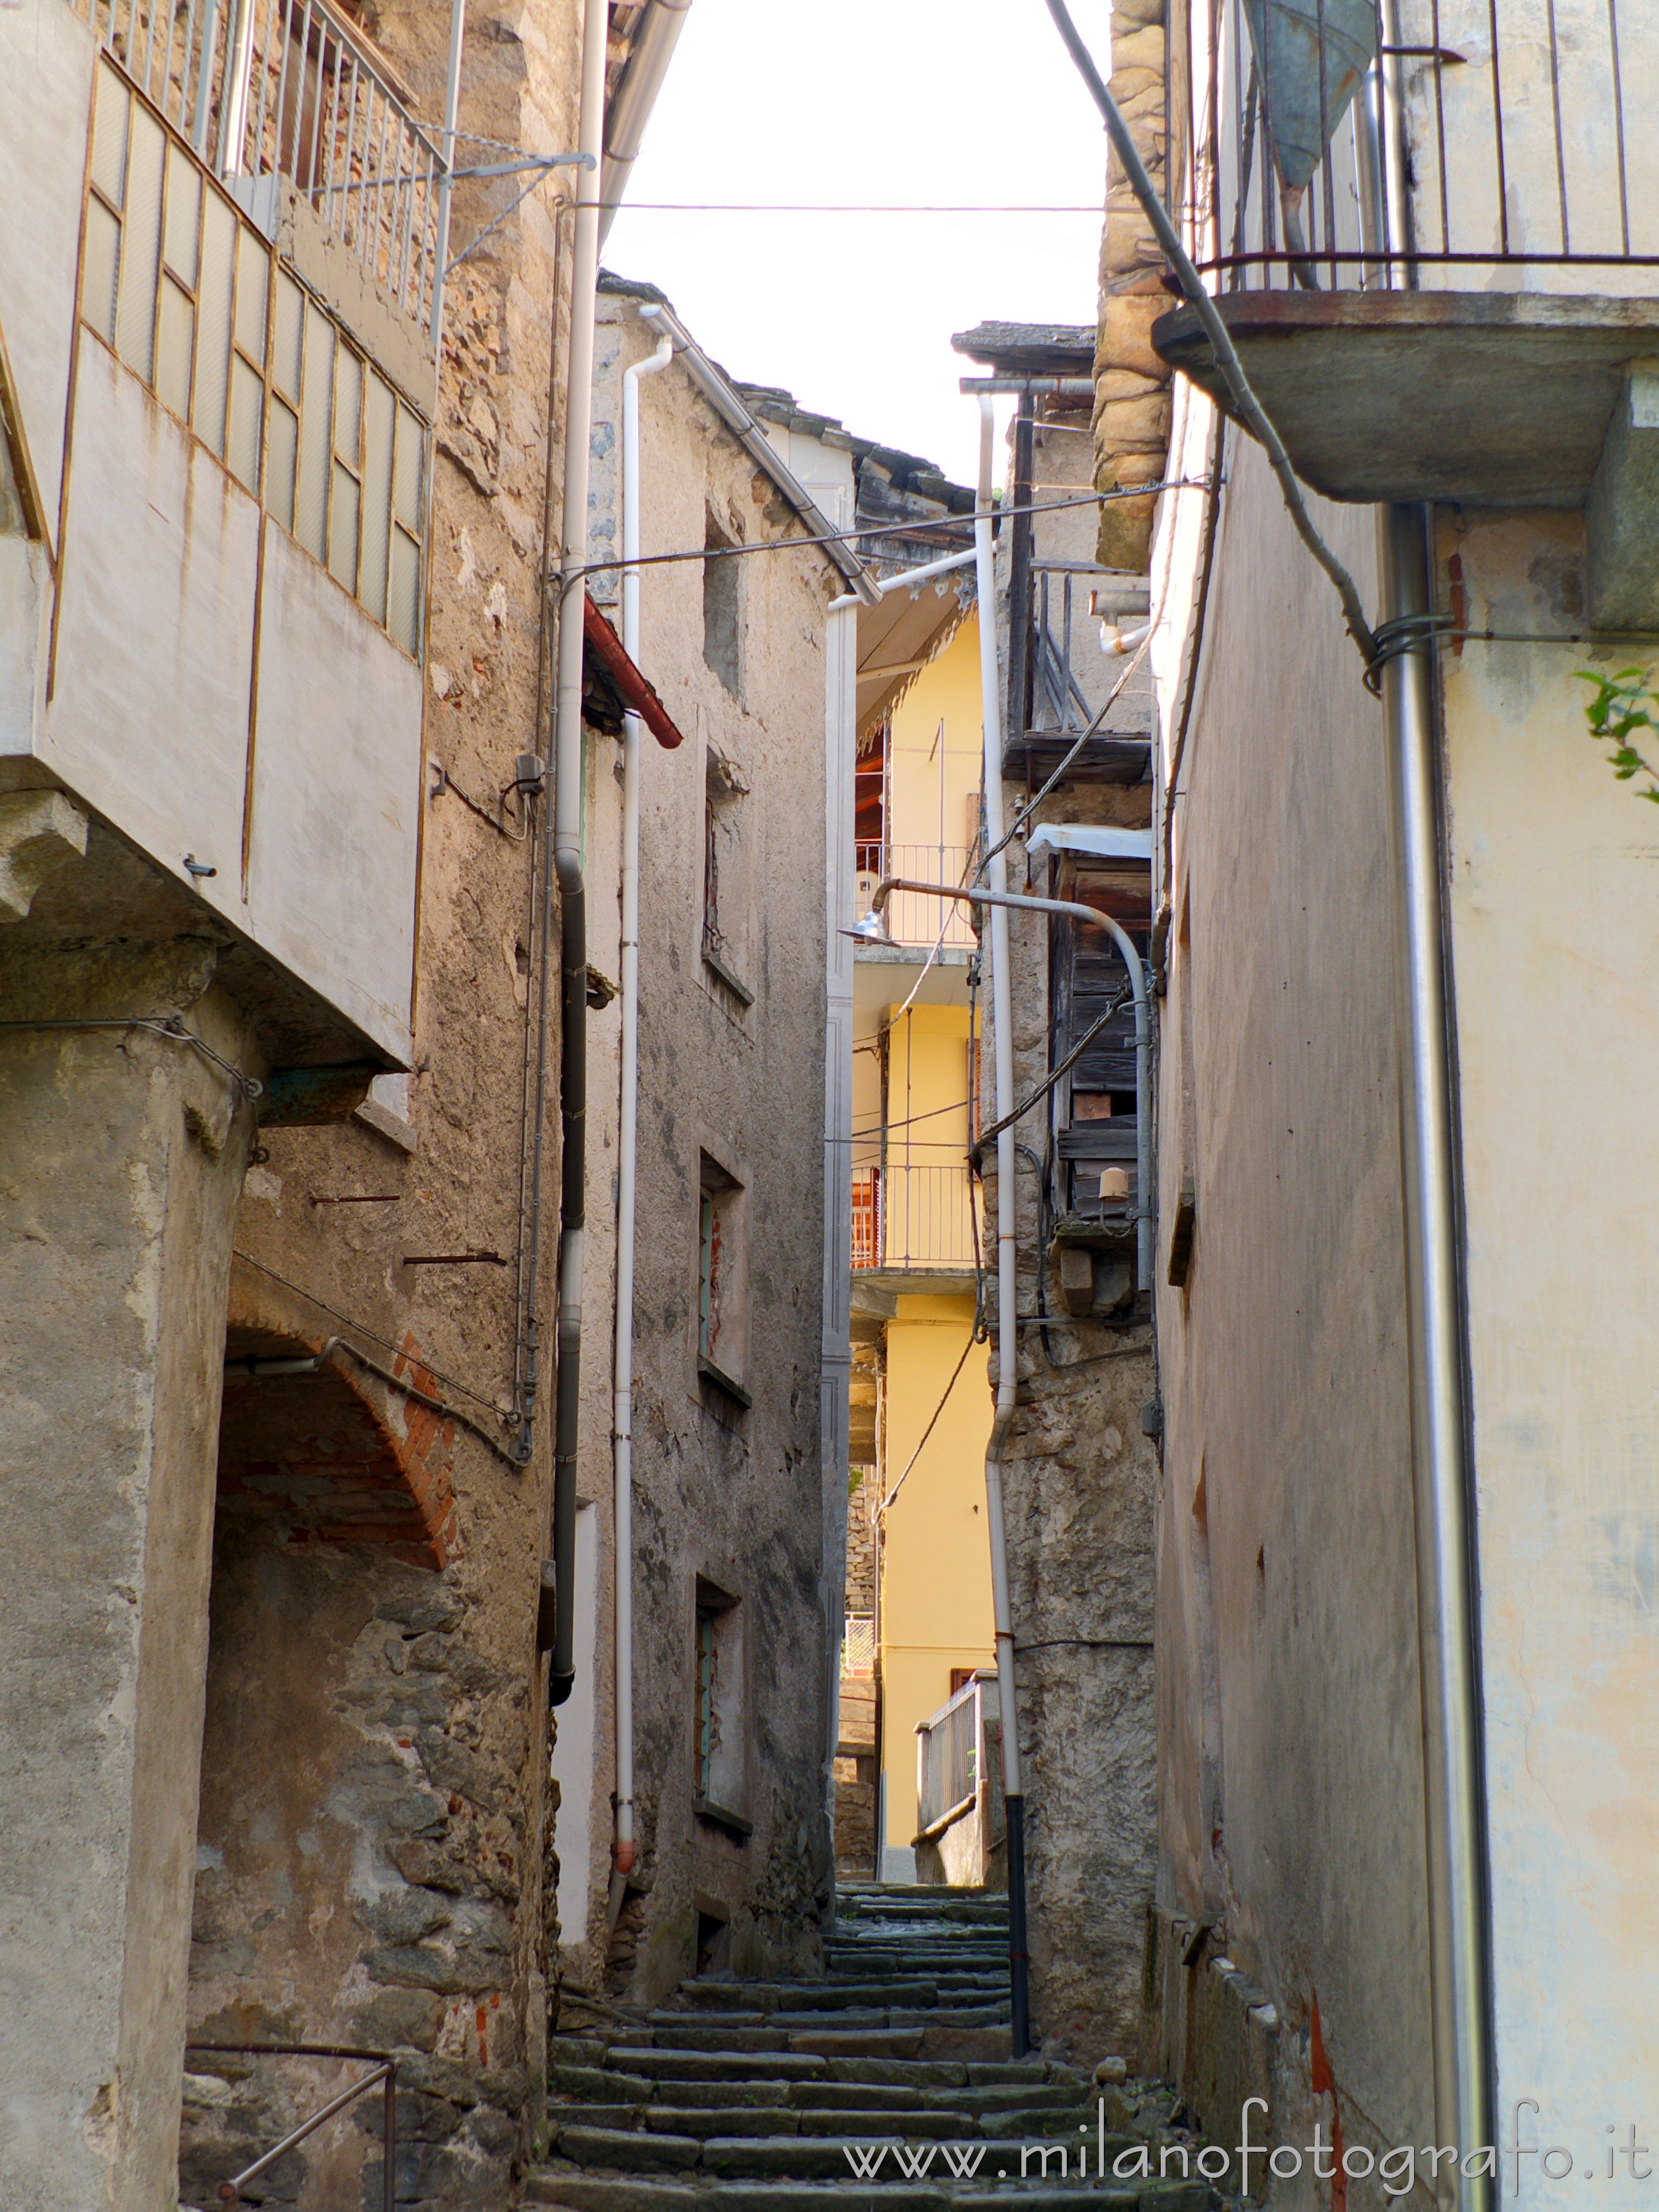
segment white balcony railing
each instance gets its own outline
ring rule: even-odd
[[[232,191],[252,204],[258,180],[285,179],[307,202],[328,234],[353,253],[381,294],[420,328],[429,328],[438,264],[445,161],[438,146],[414,118],[387,64],[358,27],[325,0],[70,0],[132,82]]]
[[[963,883],[969,858],[969,848],[942,844],[860,842],[855,851],[859,914],[867,912],[878,884],[886,875],[942,884]],[[926,950],[939,942],[944,949],[969,949],[976,943],[969,909],[963,902],[896,890],[884,909],[889,941],[896,945]]]
[[[930,1719],[916,1724],[918,1800],[916,1843],[936,1862],[921,1878],[984,1884],[993,1875],[996,1854],[1006,1832],[1001,1784],[1000,1704],[997,1681],[992,1670],[975,1672]]]
[[[969,1270],[976,1266],[975,1194],[965,1164],[891,1164],[853,1170],[852,1265],[854,1271],[908,1269],[920,1272]]]

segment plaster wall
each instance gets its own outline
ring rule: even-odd
[[[173,2204],[222,1334],[233,1224],[253,1115],[235,1080],[190,1047],[119,1024],[136,1007],[181,1017],[228,1061],[260,1072],[249,1026],[215,984],[212,949],[188,943],[64,958],[16,944],[0,946],[0,1124],[6,1131],[0,1246],[0,1372],[9,1411],[2,1470],[15,1522],[0,1619],[0,1778],[9,1808],[0,1839],[0,2198],[20,2212],[115,2203],[149,2212]],[[78,1018],[108,1029],[50,1027]]]
[[[966,850],[976,832],[981,755],[977,621],[970,613],[940,653],[922,669],[891,712],[889,745],[888,840],[912,856],[891,871],[952,882],[959,878]],[[965,928],[947,935],[947,943],[967,942]],[[946,909],[936,905],[933,911],[935,931]],[[926,865],[925,848],[933,848],[933,865]],[[945,874],[936,872],[942,847]]]
[[[974,1315],[972,1297],[899,1296],[896,1317],[886,1323],[885,1455],[882,1474],[890,1502],[884,1514],[879,1609],[885,1844],[903,1850],[915,1841],[917,1811],[917,1725],[947,1701],[952,1670],[991,1663],[994,1635],[983,1471],[988,1420],[984,1389],[987,1350],[969,1345]],[[909,1464],[942,1399],[943,1411],[913,1467]],[[947,1399],[944,1394],[966,1349],[966,1362]]]
[[[1469,647],[1442,653],[1450,909],[1460,1103],[1492,1905],[1499,2122],[1510,2140],[1517,2100],[1538,2099],[1542,2112],[1521,2116],[1521,2140],[1571,2148],[1580,2171],[1625,2136],[1659,2064],[1644,1967],[1659,1949],[1647,1840],[1659,1811],[1659,1744],[1650,1689],[1655,1668],[1651,1222],[1656,1172],[1638,1141],[1659,1055],[1651,969],[1659,899],[1654,811],[1612,775],[1585,735],[1581,665],[1613,672],[1643,655],[1545,644]],[[1437,583],[1444,605],[1456,570],[1476,627],[1558,635],[1582,621],[1583,542],[1578,517],[1448,518],[1438,531]],[[1554,2185],[1523,2159],[1516,2203],[1536,2205]],[[1622,2166],[1607,2187],[1626,2195],[1639,2186]]]
[[[1431,2124],[1419,1708],[1394,1031],[1392,898],[1383,730],[1330,597],[1315,583],[1256,447],[1232,442],[1191,724],[1174,798],[1169,989],[1160,1013],[1158,1341],[1164,1430],[1158,1496],[1158,1905],[1213,1930],[1208,1942],[1270,1996],[1280,2021],[1275,2126],[1339,2113],[1350,2142],[1421,2142]],[[1369,513],[1320,506],[1317,522],[1376,603],[1374,524]],[[1168,1238],[1183,1178],[1191,1180],[1196,1223],[1185,1285],[1167,1283]]]
[[[0,161],[7,179],[9,246],[0,255],[0,338],[13,383],[21,434],[42,499],[45,525],[55,546],[64,460],[84,177],[97,41],[89,26],[60,0],[26,0],[7,12],[0,40]]]

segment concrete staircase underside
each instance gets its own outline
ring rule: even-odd
[[[1122,2212],[1210,2212],[1211,2190],[1203,2180],[1111,2179],[1112,2161],[1148,2136],[1173,2142],[1164,2099],[1148,2118],[1139,2100],[1097,2086],[1074,2069],[1010,2052],[1006,1899],[981,1891],[863,1887],[842,1888],[822,1979],[758,1983],[706,1975],[684,1984],[674,2003],[639,2017],[638,2025],[553,2039],[551,2156],[528,2180],[526,2201],[582,2212],[815,2212],[853,2198],[890,2212],[933,2212],[1014,2191],[1024,2212],[1096,2201]]]

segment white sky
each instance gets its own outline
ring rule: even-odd
[[[951,349],[951,334],[985,319],[1093,323],[1101,215],[990,216],[653,213],[633,204],[656,202],[989,204],[1103,205],[1106,148],[1097,113],[1063,49],[1042,0],[695,0],[603,258],[612,270],[660,285],[699,343],[738,380],[786,386],[807,408],[841,418],[850,430],[933,459],[957,481],[972,484],[977,468],[977,409],[957,390],[961,374],[984,373]],[[1073,14],[1104,70],[1109,62],[1109,0],[1073,0]]]

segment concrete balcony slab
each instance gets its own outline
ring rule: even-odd
[[[1488,292],[1240,292],[1216,301],[1255,391],[1281,436],[1299,477],[1331,499],[1352,502],[1440,500],[1480,507],[1582,508],[1587,500],[1629,365],[1659,355],[1659,299]],[[1152,340],[1161,356],[1227,406],[1224,386],[1194,311],[1183,304],[1155,323]]]

